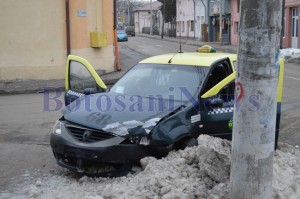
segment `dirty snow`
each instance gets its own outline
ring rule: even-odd
[[[281,49],[280,52],[281,57],[282,57],[287,61],[291,59],[300,58],[300,49],[296,48],[298,49],[294,48],[289,48],[285,49]]]
[[[19,185],[9,192],[0,194],[0,198],[68,198],[77,199],[128,198],[156,198],[169,199],[184,198],[188,199],[199,198],[228,198],[229,190],[230,160],[231,142],[217,138],[212,137],[205,135],[199,137],[199,146],[178,151],[173,151],[166,157],[159,160],[152,157],[148,157],[141,160],[142,168],[138,171],[125,177],[115,178],[92,178],[84,176],[78,179],[67,172],[59,173],[59,172],[43,176],[39,178],[32,178],[31,182]],[[273,198],[299,198],[300,194],[300,151],[292,146],[284,144],[280,144],[278,149],[275,154],[274,159]]]

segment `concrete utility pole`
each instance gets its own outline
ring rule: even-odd
[[[150,0],[150,35],[153,35],[153,11],[152,4],[152,0]]]
[[[130,1],[128,0],[127,3],[128,3],[127,12],[128,16],[127,14],[127,25],[130,26]]]
[[[161,37],[163,40],[164,34],[164,30],[165,16],[165,12],[166,14],[165,10],[166,6],[165,5],[166,0],[164,0],[163,5],[163,19],[162,30]]]
[[[277,90],[277,79],[279,67],[279,51],[281,30],[282,10],[282,0],[241,0],[238,57],[238,68],[236,82],[236,94],[234,116],[234,121],[232,147],[232,156],[230,186],[230,198],[235,199],[239,198],[248,199],[259,198],[268,199],[272,198],[273,159],[275,136],[276,102]]]

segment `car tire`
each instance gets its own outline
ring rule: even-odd
[[[182,150],[186,148],[187,147],[191,147],[196,146],[198,145],[198,141],[197,139],[192,137],[192,139],[190,136],[189,138],[185,138],[179,141],[176,145],[176,149],[179,150],[177,149],[182,149]]]

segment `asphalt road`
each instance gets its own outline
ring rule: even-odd
[[[42,175],[51,172],[55,172],[62,169],[57,166],[51,151],[49,144],[49,138],[52,127],[54,123],[61,115],[60,111],[56,109],[56,103],[51,102],[48,107],[46,94],[19,94],[21,95],[0,96],[0,192],[12,188],[15,184],[26,181],[29,178],[37,178]],[[281,125],[280,141],[288,143],[292,145],[300,145],[300,66],[293,64],[286,64],[285,74],[284,91],[283,109]],[[122,73],[133,65],[144,58],[151,56],[169,52],[177,52],[180,46],[176,43],[138,37],[130,37],[128,42],[120,43],[121,66],[123,67]],[[193,46],[183,45],[183,51],[195,51],[197,47]],[[61,95],[59,100],[63,101],[63,95]]]

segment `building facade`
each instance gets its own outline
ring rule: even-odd
[[[225,44],[229,44],[230,42],[231,28],[231,6],[230,0],[208,0],[208,11],[209,19],[208,23],[209,33],[209,41],[212,42],[220,42],[220,38],[222,38],[222,43]],[[220,26],[222,29],[222,35],[221,37],[220,30]],[[220,16],[222,16],[222,20],[220,20]]]
[[[179,37],[192,38],[196,38],[195,25],[195,2],[192,0],[177,0],[176,3],[176,36]]]
[[[141,7],[136,9],[134,12],[134,20],[135,32],[138,33],[145,33],[149,34],[150,33],[151,19],[151,3],[146,3],[145,5]],[[160,2],[156,1],[152,3],[152,22],[154,34],[160,34],[161,31],[162,17],[161,11],[159,9],[162,4]]]
[[[284,27],[283,41],[282,44],[283,48],[300,48],[300,40],[299,36],[300,28],[299,22],[300,14],[300,1],[298,0],[285,0],[285,8]]]
[[[24,1],[12,0],[1,0],[0,3],[1,10],[0,15],[0,23],[2,27],[0,41],[0,80],[18,80],[39,79],[43,80],[56,79],[63,79],[65,74],[65,66],[68,53],[84,57],[98,70],[109,72],[114,71],[114,62],[115,58],[113,50],[113,20],[106,20],[113,18],[113,1],[109,0],[98,0],[94,1],[82,0],[28,0]],[[94,48],[90,47],[90,32],[97,32],[105,34],[105,46]]]
[[[238,34],[240,13],[240,0],[231,0],[231,44],[234,45],[238,45]]]
[[[195,0],[195,20],[196,18],[195,25],[195,36],[197,40],[204,41],[208,41],[208,27],[207,25],[208,21],[207,12],[208,14],[207,4],[207,0]]]
[[[285,12],[284,21],[283,31],[282,46],[284,48],[300,48],[300,39],[298,35],[299,35],[300,29],[299,21],[300,15],[300,1],[298,0],[285,0],[285,7],[284,14]],[[231,25],[232,23],[231,30],[231,44],[236,45],[238,45],[238,35],[240,7],[240,0],[232,0],[231,3]]]

